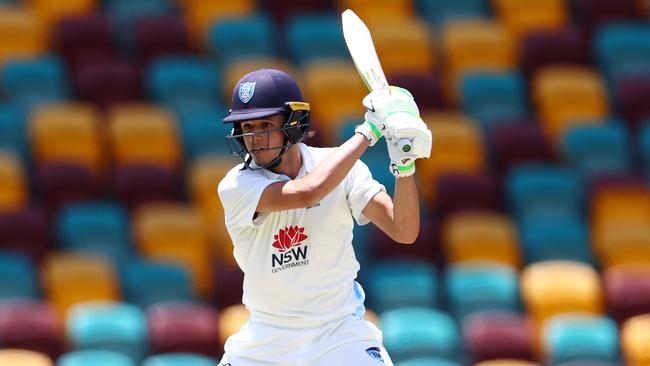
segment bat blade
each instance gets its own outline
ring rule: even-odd
[[[376,90],[382,88],[388,87],[387,81],[376,52],[369,30],[362,20],[351,10],[347,9],[342,14],[342,22],[343,32],[346,44],[356,67],[359,73],[369,90]]]

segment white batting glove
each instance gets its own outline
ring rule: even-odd
[[[405,115],[410,115],[419,117],[419,110],[415,102],[411,93],[406,89],[394,86],[373,91],[366,96],[363,100],[364,106],[375,116],[377,121],[385,127],[384,136],[391,138],[394,136],[395,122],[406,118]]]
[[[391,161],[389,168],[392,174],[397,178],[410,176],[415,173],[415,160],[421,158],[429,158],[432,146],[432,136],[426,125],[419,117],[410,116],[395,122],[394,136],[386,139],[389,156]],[[411,149],[406,149],[402,143],[406,141]]]
[[[370,142],[369,146],[373,146],[380,140],[384,133],[385,129],[384,124],[379,121],[376,116],[367,112],[364,117],[365,119],[362,124],[356,126],[355,131],[356,133],[360,133],[366,137]]]

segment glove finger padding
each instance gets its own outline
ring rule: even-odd
[[[363,100],[363,104],[367,109],[375,114],[379,120],[383,122],[389,115],[398,112],[404,112],[412,115],[419,116],[419,110],[414,100],[412,95],[408,90],[393,86],[376,90],[368,94]]]
[[[402,139],[409,139],[411,142],[411,150],[407,152],[417,158],[429,158],[431,153],[432,143],[432,137],[431,133],[424,122],[418,117],[409,116],[406,118],[403,116],[395,116],[396,122],[387,121],[386,126],[391,125],[386,134],[391,141],[397,143]]]
[[[387,146],[390,159],[389,170],[396,177],[406,177],[415,173],[415,161],[417,156],[408,152],[403,152],[399,147],[398,140],[392,140],[386,139]]]

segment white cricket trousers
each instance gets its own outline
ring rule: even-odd
[[[237,333],[231,336],[226,342],[224,355],[219,366],[378,366],[394,366],[382,343],[382,333],[374,324],[352,315],[344,319],[315,328],[307,328],[291,329],[258,323],[250,321]]]

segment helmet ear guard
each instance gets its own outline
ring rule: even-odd
[[[285,105],[288,115],[283,127],[283,131],[289,142],[292,144],[302,141],[310,130],[310,107],[309,103],[303,102],[286,102]]]

